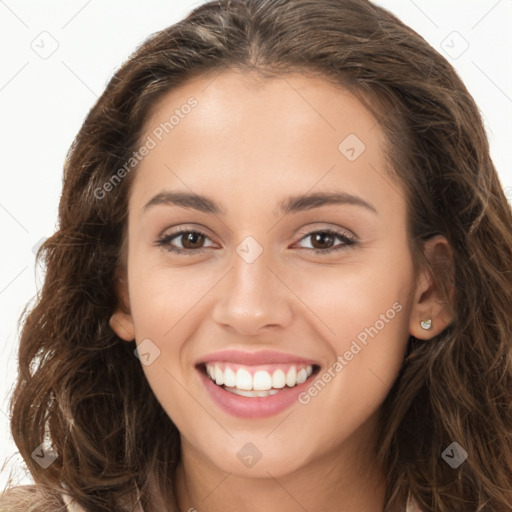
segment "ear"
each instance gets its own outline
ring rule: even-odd
[[[133,319],[131,315],[129,298],[126,275],[125,271],[122,276],[120,272],[116,272],[116,289],[118,300],[118,305],[115,310],[110,319],[109,324],[113,331],[122,339],[126,341],[134,341],[135,337],[135,332]]]
[[[414,294],[414,301],[410,321],[410,334],[416,338],[426,340],[432,338],[443,331],[453,320],[453,313],[452,302],[454,294],[453,275],[453,255],[450,245],[444,236],[436,235],[424,243],[423,252],[424,256],[427,261],[423,264],[418,272]],[[421,322],[431,319],[431,329],[425,329],[421,326]],[[443,293],[444,289],[448,295],[448,300]]]

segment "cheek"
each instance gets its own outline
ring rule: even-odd
[[[150,272],[145,272],[143,277],[138,279],[134,276],[131,286],[131,294],[130,299],[134,321],[137,347],[145,376],[156,398],[178,429],[186,431],[190,429],[190,416],[198,416],[202,411],[194,409],[195,404],[187,388],[189,375],[184,372],[183,361],[184,347],[193,334],[195,324],[189,320],[193,318],[194,306],[202,295],[200,286],[194,287],[194,282],[188,282],[188,287],[172,277],[173,272],[154,269]]]
[[[148,382],[157,399],[177,427],[190,429],[189,421],[190,415],[198,417],[204,412],[198,404],[192,400],[189,389],[192,376],[190,372],[191,356],[187,351],[188,343],[201,323],[199,316],[204,313],[201,299],[207,295],[218,278],[215,272],[202,273],[195,271],[192,267],[172,268],[149,264],[135,254],[129,263],[128,274],[131,312],[134,322],[138,350],[141,355],[141,363]]]
[[[290,286],[309,310],[308,318],[318,326],[323,337],[329,341],[336,353],[340,354],[347,350],[351,340],[358,339],[363,343],[368,339],[374,338],[394,340],[397,334],[408,331],[408,314],[410,303],[412,279],[412,267],[405,260],[399,265],[388,262],[392,257],[386,258],[375,252],[375,261],[355,262],[351,264],[323,268],[293,276],[291,272],[288,280]]]
[[[189,267],[173,268],[160,265],[149,265],[148,263],[134,257],[131,268],[129,268],[129,285],[131,312],[134,319],[137,337],[153,337],[164,342],[169,339],[176,339],[175,330],[188,322],[190,313],[211,288],[215,280],[215,274],[209,276],[194,270],[193,265]]]
[[[309,313],[309,323],[314,323],[329,349],[331,360],[325,373],[325,381],[332,390],[332,398],[350,402],[356,405],[371,401],[370,396],[374,396],[376,402],[383,399],[394,381],[401,366],[409,336],[409,321],[412,305],[411,301],[413,277],[412,262],[404,257],[397,265],[397,256],[390,251],[375,251],[375,259],[368,258],[363,265],[359,262],[349,266],[324,269],[306,277],[296,278],[295,289],[302,300],[314,314]],[[313,394],[324,389],[320,385]]]
[[[301,403],[309,410],[306,421],[312,417],[316,423],[332,426],[334,437],[341,435],[340,430],[347,435],[377,410],[387,395],[400,370],[409,336],[409,318],[412,306],[411,295],[413,276],[411,262],[404,257],[398,265],[396,255],[382,251],[374,261],[344,269],[331,269],[330,275],[316,276],[314,286],[301,288],[301,297],[321,320],[322,332],[330,348],[332,360],[301,398]]]

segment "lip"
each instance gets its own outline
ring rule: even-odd
[[[263,350],[255,352],[250,352],[231,349],[215,352],[200,359],[196,364],[196,369],[204,386],[214,403],[225,412],[236,417],[249,419],[264,418],[279,414],[290,407],[298,401],[298,395],[309,387],[320,371],[320,365],[317,361],[286,353],[270,350]],[[276,394],[263,397],[245,397],[230,392],[213,382],[206,373],[205,364],[209,362],[231,362],[251,366],[278,363],[313,365],[314,371],[306,381],[291,388],[284,388]]]
[[[245,365],[260,365],[278,363],[295,363],[309,365],[315,365],[320,366],[318,362],[314,360],[305,358],[295,355],[273,350],[263,350],[252,352],[230,349],[226,349],[205,356],[196,362],[196,366],[209,362],[230,362]]]
[[[214,402],[224,411],[231,415],[241,418],[252,419],[268,417],[278,414],[291,406],[298,401],[298,395],[309,387],[319,371],[319,366],[317,370],[312,373],[305,382],[290,388],[284,388],[276,394],[263,397],[245,397],[227,391],[222,387],[213,382],[201,369],[197,368],[200,378]]]

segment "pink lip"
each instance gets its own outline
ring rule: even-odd
[[[234,394],[226,390],[212,381],[203,371],[198,370],[201,380],[215,403],[223,410],[229,414],[241,418],[252,419],[268,417],[275,415],[285,410],[298,401],[298,395],[307,389],[311,384],[311,380],[316,374],[315,372],[303,383],[291,388],[285,388],[274,395],[270,395],[265,397],[246,397]]]
[[[233,349],[228,349],[216,352],[208,355],[200,359],[197,364],[209,362],[231,362],[246,365],[259,365],[277,363],[296,363],[310,365],[318,365],[318,362],[291,354],[270,350],[264,350],[253,352],[242,351]]]
[[[204,372],[202,366],[209,362],[228,362],[251,366],[280,363],[284,364],[319,365],[316,361],[291,354],[270,350],[263,350],[252,352],[231,349],[227,349],[207,355],[199,360],[196,365],[202,382],[213,400],[222,410],[234,416],[242,418],[261,418],[275,415],[285,410],[297,401],[298,395],[310,386],[312,377],[316,375],[316,371],[303,383],[290,388],[286,387],[274,395],[263,397],[245,397],[230,392],[213,382]]]

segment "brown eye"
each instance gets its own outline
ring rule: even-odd
[[[205,237],[201,234],[197,232],[185,232],[180,235],[182,242],[183,248],[188,249],[195,249],[199,248],[204,241]]]
[[[325,232],[318,232],[311,235],[312,245],[314,249],[324,250],[330,248],[334,242],[335,237],[329,233]]]
[[[349,235],[343,232],[339,232],[334,230],[327,229],[325,230],[320,230],[311,232],[302,238],[301,242],[305,240],[310,240],[311,247],[303,247],[307,250],[316,254],[326,254],[349,248],[354,248],[358,243],[356,239]],[[335,244],[336,239],[341,241],[341,243]]]
[[[156,245],[164,247],[167,251],[179,254],[188,254],[192,255],[199,252],[203,252],[204,249],[208,247],[203,245],[206,240],[210,240],[208,236],[198,231],[192,230],[181,230],[181,231],[161,236],[156,242]]]

